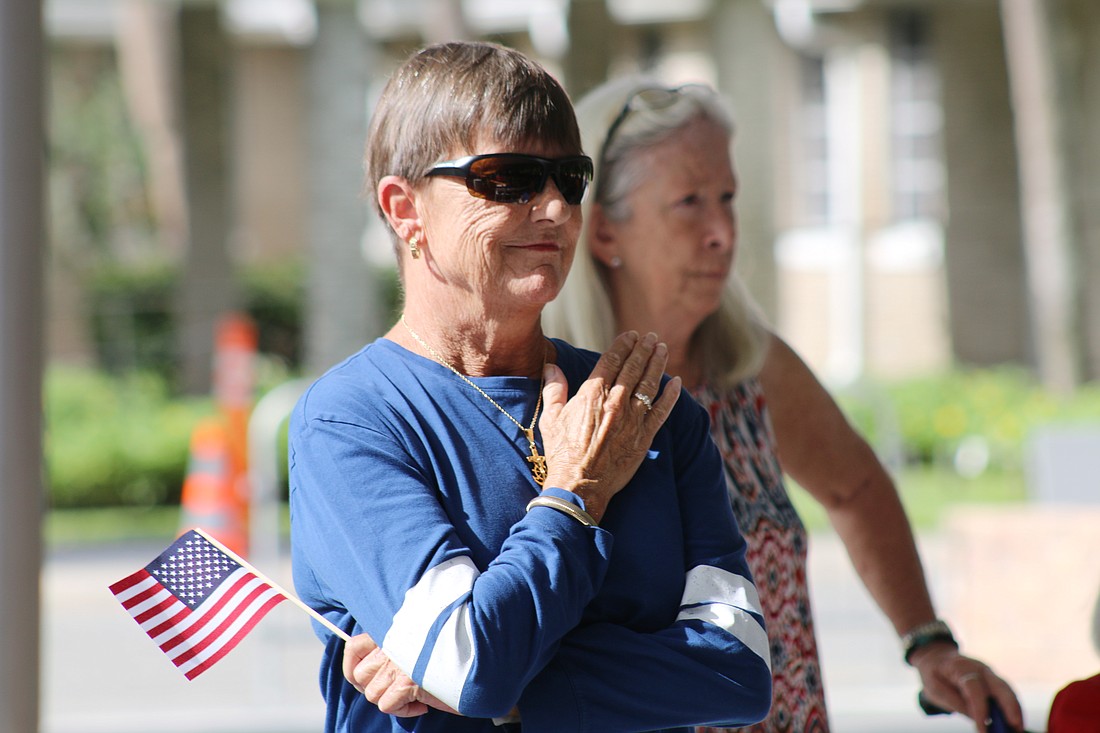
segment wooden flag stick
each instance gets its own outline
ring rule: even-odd
[[[312,617],[346,642],[350,641],[350,637],[342,630],[316,611],[308,606],[295,596],[284,589],[241,557],[220,542],[201,528],[194,528],[195,531],[235,561],[244,567],[273,588],[280,594],[305,611]]]

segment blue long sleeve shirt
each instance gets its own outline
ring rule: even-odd
[[[680,730],[693,724],[742,725],[763,719],[770,703],[770,658],[759,601],[744,559],[745,544],[732,517],[718,453],[709,437],[707,416],[684,392],[635,476],[611,501],[599,527],[587,527],[553,508],[525,506],[540,491],[529,471],[527,442],[514,423],[446,368],[381,338],[328,372],[306,392],[292,414],[289,435],[291,525],[294,581],[301,598],[350,635],[366,631],[415,682],[463,714],[457,716],[434,710],[413,719],[383,715],[342,676],[343,642],[318,624],[315,629],[324,643],[320,681],[327,706],[326,731],[333,733],[409,731],[498,731],[492,720],[519,706],[524,733]],[[521,423],[531,419],[540,383],[522,377],[486,377],[473,380]],[[554,340],[559,364],[573,393],[589,374],[599,356]],[[576,495],[550,486],[545,492],[584,506]]]

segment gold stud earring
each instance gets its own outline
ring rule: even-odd
[[[417,235],[414,235],[409,239],[408,244],[410,249],[410,253],[413,259],[419,259],[421,253],[420,249],[418,245],[419,239]]]

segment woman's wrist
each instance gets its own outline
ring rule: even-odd
[[[932,645],[941,643],[948,644],[958,649],[959,645],[950,628],[942,619],[936,619],[932,621],[920,624],[903,634],[901,638],[903,657],[906,663],[913,667],[913,658],[916,653]]]
[[[560,496],[570,501],[576,501],[593,519],[595,523],[599,524],[608,503],[596,489],[599,483],[585,479],[563,480],[563,477],[555,477],[551,471],[544,484],[543,496],[550,492],[561,492]]]
[[[598,526],[598,522],[584,509],[566,499],[547,492],[544,492],[530,501],[525,510],[529,512],[536,507],[550,508],[567,515],[585,526]]]

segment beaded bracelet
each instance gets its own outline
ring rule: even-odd
[[[532,499],[526,507],[526,511],[530,511],[534,507],[541,506],[555,509],[568,515],[582,524],[586,526],[596,526],[596,521],[585,511],[566,500],[558,497],[544,495],[540,495]]]
[[[959,645],[948,625],[941,618],[918,625],[906,633],[900,638],[905,662],[912,666],[911,657],[918,650],[933,643],[942,642],[948,643],[958,649]]]

